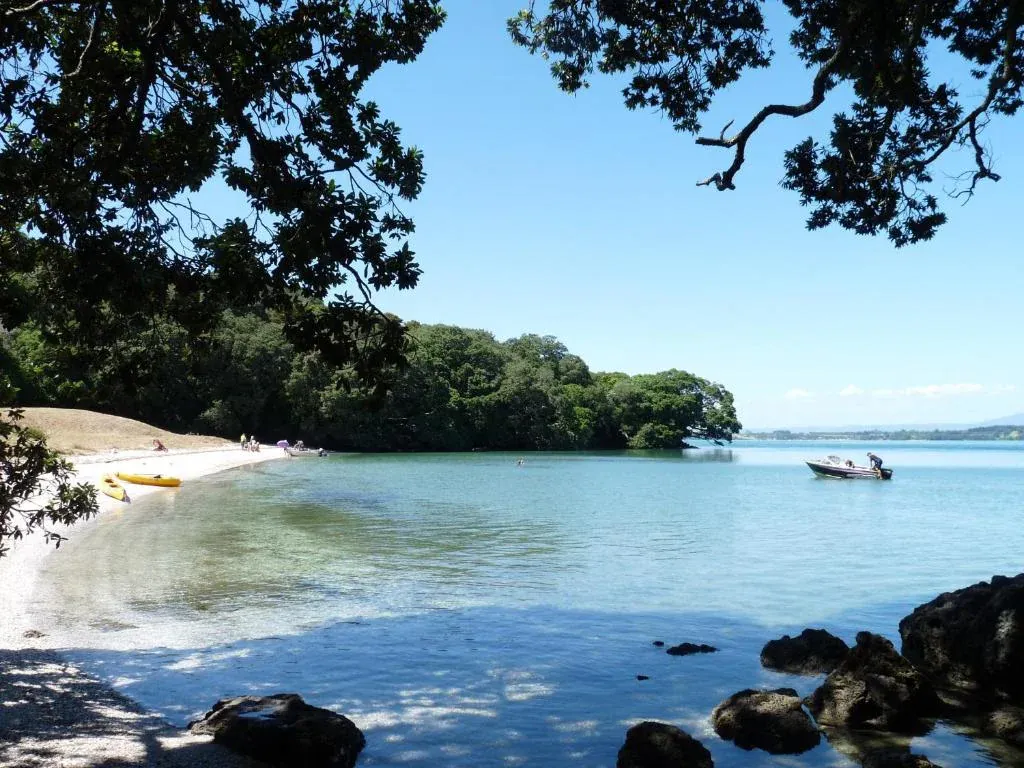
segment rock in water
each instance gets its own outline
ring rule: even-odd
[[[1024,573],[1014,577],[994,576],[990,583],[982,582],[954,592],[946,593],[917,608],[899,623],[903,654],[939,685],[968,691],[983,698],[1008,699],[1017,704],[1024,704]]]
[[[719,651],[716,647],[705,644],[696,644],[688,642],[684,642],[678,645],[667,648],[666,653],[670,655],[681,656],[706,653],[713,653]]]
[[[244,696],[218,701],[202,719],[188,724],[191,733],[213,735],[214,741],[242,754],[276,766],[301,766],[305,768],[352,768],[365,744],[364,734],[348,718],[334,712],[306,704],[298,694],[277,694],[268,697]]]
[[[868,753],[862,763],[862,768],[941,768],[924,756],[913,754],[909,750],[891,749],[880,749]]]
[[[710,752],[698,741],[677,727],[663,723],[651,721],[645,721],[634,726],[627,731],[626,741],[618,753],[616,768],[713,768],[714,764]]]
[[[803,709],[801,700],[795,690],[786,688],[767,691],[749,689],[736,693],[716,707],[711,716],[711,722],[718,735],[747,750],[758,748],[773,754],[799,754],[817,746],[820,741],[820,734],[808,715]]]
[[[941,704],[931,684],[905,659],[896,652],[891,642],[881,636],[861,631],[856,637],[856,645],[842,662],[807,700],[808,706],[820,725],[913,732],[926,729],[920,718],[938,714]]]
[[[998,737],[1019,747],[1024,747],[1024,709],[1010,706],[1005,706],[988,714],[983,727],[985,732]]]
[[[761,664],[767,668],[795,674],[817,674],[831,672],[844,660],[849,651],[847,644],[841,639],[822,629],[813,629],[807,628],[796,638],[786,635],[779,639],[769,641],[763,648],[760,656]]]

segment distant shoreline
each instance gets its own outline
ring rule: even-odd
[[[813,432],[782,430],[751,432],[735,436],[735,440],[751,439],[770,440],[813,440],[824,441],[847,440],[880,441],[972,441],[1017,442],[1024,440],[1024,425],[1000,425],[958,430],[921,430],[905,429],[888,431],[880,430]]]

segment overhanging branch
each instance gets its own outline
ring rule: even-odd
[[[704,146],[714,146],[726,148],[735,148],[733,162],[725,172],[718,172],[701,182],[697,182],[697,186],[706,186],[714,184],[718,190],[735,189],[733,178],[743,165],[745,158],[745,148],[748,140],[766,119],[773,115],[780,115],[798,117],[813,111],[823,103],[827,92],[831,88],[830,75],[839,58],[844,47],[840,46],[835,52],[820,68],[814,78],[811,98],[805,103],[798,105],[771,104],[764,107],[735,135],[728,139],[724,138],[725,131],[732,125],[732,120],[723,128],[718,138],[706,137],[697,137],[696,144]]]

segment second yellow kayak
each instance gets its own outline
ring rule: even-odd
[[[122,472],[116,472],[117,478],[133,484],[148,485],[166,487],[177,487],[181,485],[182,479],[160,474],[137,474]]]
[[[111,475],[107,474],[102,477],[100,481],[100,491],[105,494],[119,501],[130,502],[126,489],[117,482]]]

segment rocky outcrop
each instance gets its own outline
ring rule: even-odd
[[[1024,709],[1007,706],[996,710],[988,714],[984,722],[983,729],[985,733],[995,736],[1020,747],[1024,747]]]
[[[831,672],[844,660],[849,651],[847,644],[841,639],[822,629],[811,629],[807,628],[796,638],[785,635],[779,639],[769,641],[763,648],[760,656],[761,664],[767,668],[795,674],[818,674]]]
[[[941,768],[924,756],[913,754],[908,750],[894,749],[881,749],[867,753],[862,763],[863,768]]]
[[[678,728],[668,724],[651,721],[645,721],[634,726],[627,731],[625,743],[619,751],[616,764],[616,768],[713,768],[714,764],[710,753],[701,743]]]
[[[781,688],[774,690],[744,690],[733,695],[716,707],[711,716],[711,722],[719,736],[746,750],[757,748],[773,754],[796,754],[804,752],[818,745],[820,741],[820,734],[809,716],[802,708],[802,702],[795,689]]]
[[[916,609],[899,623],[903,654],[938,685],[969,691],[984,698],[1005,699],[1024,705],[1024,573],[1012,578],[999,576],[957,591],[943,594]]]
[[[365,744],[363,733],[347,718],[334,712],[306,704],[298,694],[278,694],[266,697],[244,696],[218,701],[203,718],[190,724],[189,728],[193,733],[213,735],[215,741],[233,750],[272,765],[311,768],[352,768]]]
[[[842,662],[807,700],[807,704],[819,724],[852,728],[872,728],[897,731],[917,731],[927,728],[920,718],[937,714],[941,704],[932,686],[910,663],[896,652],[891,642],[878,635],[862,632],[857,634],[856,645]]]
[[[716,647],[705,644],[697,644],[686,642],[671,647],[666,650],[667,655],[682,656],[703,653],[713,653],[719,651]]]

